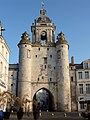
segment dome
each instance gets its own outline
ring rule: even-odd
[[[46,17],[40,17],[36,19],[36,22],[41,23],[43,22],[50,23],[52,22],[50,18],[45,16]]]

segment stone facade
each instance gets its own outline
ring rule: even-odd
[[[32,33],[32,42],[30,42],[30,40],[29,36],[27,32],[23,33],[21,37],[21,40],[18,45],[19,49],[19,65],[18,84],[18,96],[23,96],[27,95],[31,101],[32,101],[36,93],[41,89],[45,89],[50,92],[53,98],[53,110],[67,111],[71,111],[71,103],[70,86],[69,69],[68,52],[69,46],[65,38],[63,33],[58,34],[57,38],[57,42],[55,42],[55,28],[56,28],[50,19],[46,15],[46,11],[44,7],[43,5],[40,11],[40,17],[36,19],[35,18],[35,23],[33,23],[31,27]],[[30,108],[32,107],[31,105]]]

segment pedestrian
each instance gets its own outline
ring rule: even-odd
[[[6,110],[4,113],[4,119],[7,119],[8,120],[10,116],[10,111],[7,107]]]
[[[38,103],[36,99],[34,99],[33,102],[33,114],[34,120],[38,120],[39,116],[39,112]]]
[[[27,116],[29,117],[30,115],[30,108],[28,104]]]
[[[0,120],[3,120],[4,115],[3,110],[0,110]]]
[[[20,107],[18,113],[17,111],[17,116],[18,120],[22,120],[23,114],[23,109],[24,108]]]

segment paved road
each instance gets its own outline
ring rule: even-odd
[[[42,112],[41,115],[38,120],[83,120],[82,117],[80,117],[78,113],[67,113],[66,117],[64,117],[64,113],[60,112]],[[33,115],[34,114],[30,113],[29,118],[25,113],[22,120],[35,120],[33,119]],[[10,119],[8,120],[17,120],[17,117],[15,112],[14,114],[12,114],[10,115]]]

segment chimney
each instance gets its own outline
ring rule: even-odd
[[[71,59],[71,64],[74,65],[74,56],[72,56]]]

